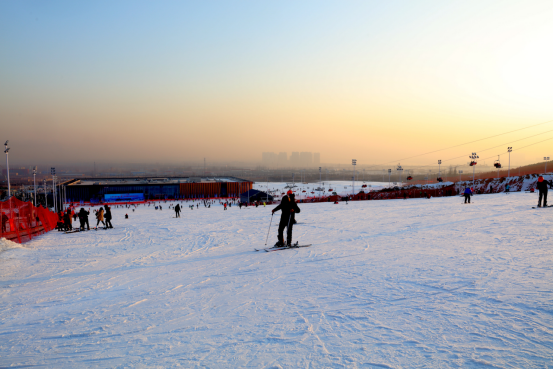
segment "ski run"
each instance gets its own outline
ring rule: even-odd
[[[537,204],[537,193],[516,192],[472,196],[470,206],[463,205],[460,197],[302,204],[293,231],[293,241],[310,247],[289,249],[284,252],[255,252],[275,244],[279,214],[275,214],[269,234],[268,246],[264,246],[274,205],[224,209],[218,204],[188,208],[185,202],[179,219],[166,202],[161,211],[141,204],[135,210],[112,207],[114,229],[66,234],[53,231],[22,245],[3,240],[0,244],[0,367],[93,368],[433,368],[493,367],[498,368],[552,368],[552,359],[552,249],[553,243],[552,208],[531,209]]]

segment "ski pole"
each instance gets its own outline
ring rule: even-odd
[[[269,237],[270,228],[272,223],[272,219],[274,214],[273,212],[272,214],[269,227],[268,232],[266,239],[265,245],[267,245],[268,235]]]

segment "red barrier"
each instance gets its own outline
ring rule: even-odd
[[[26,242],[39,235],[47,232],[55,228],[57,223],[57,215],[45,208],[33,206],[31,202],[24,202],[12,197],[9,200],[0,202],[0,219],[1,223],[0,238],[5,238],[20,243]]]

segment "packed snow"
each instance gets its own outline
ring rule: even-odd
[[[52,231],[21,246],[0,251],[0,366],[88,367],[331,368],[479,367],[484,366],[509,368],[552,367],[552,249],[553,243],[552,208],[535,209],[538,194],[522,193],[473,195],[471,204],[464,205],[461,197],[301,204],[293,239],[312,247],[266,253],[253,250],[264,246],[270,223],[268,246],[275,243],[279,215],[271,216],[273,206],[244,208],[219,206],[186,208],[179,219],[165,202],[160,210],[140,205],[136,210],[112,207],[114,229],[67,234]]]

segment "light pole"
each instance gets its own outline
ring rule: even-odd
[[[51,171],[53,186],[53,190],[52,188],[54,206],[54,212],[57,213],[56,195],[55,188],[55,168],[53,167],[51,167]]]
[[[320,181],[320,185],[321,183],[321,169],[323,168],[319,167],[319,171]]]
[[[35,165],[33,169],[34,185],[34,206],[36,207],[37,205],[36,200],[37,196],[36,189],[36,178],[37,168]]]
[[[463,172],[462,170],[459,170],[460,178],[460,183],[461,181],[461,176]]]
[[[470,166],[473,166],[473,188],[475,187],[474,183],[475,177],[475,167],[477,163],[477,162],[474,160],[479,158],[479,157],[474,151],[471,156],[468,157],[471,159],[472,159]]]
[[[45,208],[48,209],[47,202],[47,190],[46,179],[43,179],[44,190],[45,198]]]
[[[8,191],[8,199],[10,198],[11,194],[11,190],[9,174],[9,168],[8,153],[10,148],[7,147],[8,143],[9,140],[7,140],[4,145],[5,145],[5,151],[4,151],[6,155],[6,171],[7,175]]]
[[[402,182],[401,179],[401,174],[403,170],[403,169],[400,164],[398,164],[397,169],[397,170],[399,173],[399,179],[400,187]]]
[[[551,160],[550,159],[550,157],[544,157],[545,163],[545,175],[547,170],[546,167],[547,169],[547,161]]]
[[[439,173],[438,177],[441,178],[440,171],[441,160],[438,160],[439,169]]]
[[[355,168],[357,160],[356,159],[352,159],[353,170],[352,185],[353,197],[355,194],[354,186],[355,184]]]
[[[510,177],[510,161],[511,157],[512,147],[508,147],[509,159],[508,177]]]
[[[390,169],[388,169],[389,179],[389,188],[390,186],[390,182],[391,184],[390,178],[392,170]]]

